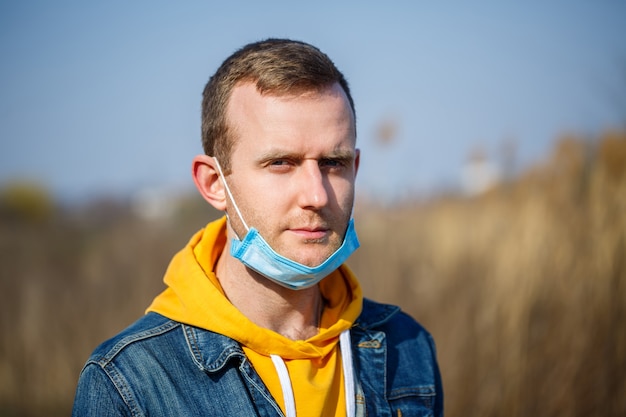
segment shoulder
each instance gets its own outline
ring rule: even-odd
[[[131,346],[144,344],[155,343],[159,337],[167,334],[181,327],[180,323],[171,320],[155,313],[149,313],[139,319],[115,336],[107,340],[101,344],[94,350],[87,363],[96,363],[101,366],[105,366],[116,358],[124,351]]]
[[[160,349],[167,343],[181,346],[185,343],[171,341],[181,337],[175,335],[176,331],[181,325],[155,313],[149,313],[112,338],[99,345],[90,356],[80,374],[74,401],[73,416],[101,415],[106,416],[140,415],[142,395],[136,395],[143,383],[148,383],[152,376],[158,370],[159,358],[167,349]]]
[[[379,303],[370,299],[364,298],[362,312],[354,325],[365,330],[375,330],[384,331],[387,333],[395,333],[399,331],[415,336],[419,336],[430,337],[430,334],[421,324],[408,314],[401,310],[397,305]]]
[[[200,403],[207,405],[206,393],[219,389],[205,373],[206,369],[224,369],[224,373],[234,367],[225,365],[237,363],[229,360],[232,356],[220,354],[235,342],[213,334],[164,317],[156,313],[148,313],[117,335],[98,346],[87,361],[79,378],[74,404],[75,416],[90,415],[143,415],[147,409],[156,415],[198,415],[194,408]],[[197,396],[200,385],[204,394],[202,398]],[[163,398],[173,399],[163,403]]]

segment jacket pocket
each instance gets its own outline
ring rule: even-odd
[[[394,417],[430,417],[434,416],[434,410],[436,390],[434,386],[422,386],[415,388],[400,388],[390,391],[388,400]]]

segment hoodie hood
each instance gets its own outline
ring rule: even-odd
[[[167,287],[153,302],[147,310],[158,313],[176,321],[218,333],[234,339],[245,347],[265,356],[278,355],[284,359],[309,359],[322,358],[329,354],[335,346],[342,331],[350,328],[361,312],[363,298],[361,289],[354,275],[345,264],[340,267],[321,281],[320,288],[326,303],[322,317],[318,334],[306,340],[294,341],[275,332],[258,326],[242,314],[225,296],[217,278],[214,273],[214,266],[224,250],[226,242],[226,218],[222,217],[195,234],[184,248],[174,256],[165,274],[164,281]]]

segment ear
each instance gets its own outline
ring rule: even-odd
[[[354,167],[354,171],[355,179],[358,172],[360,161],[360,149],[356,148],[358,149],[355,149],[355,156]]]
[[[225,211],[226,207],[226,203],[225,190],[218,171],[214,158],[206,155],[198,155],[193,159],[192,166],[192,176],[197,189],[203,198],[215,208],[220,211]]]

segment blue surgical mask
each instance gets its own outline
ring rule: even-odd
[[[354,220],[350,219],[342,245],[321,264],[314,267],[307,266],[285,257],[275,252],[254,227],[248,227],[240,212],[228,186],[218,161],[214,158],[228,195],[235,209],[247,232],[242,240],[236,238],[232,239],[230,254],[249,268],[277,283],[287,288],[295,290],[307,288],[314,286],[345,262],[354,251],[359,247],[359,243],[354,226]]]

